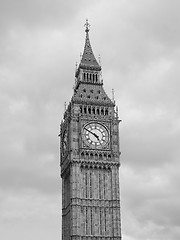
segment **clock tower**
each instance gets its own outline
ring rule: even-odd
[[[80,63],[75,73],[76,82],[73,95],[67,108],[60,126],[60,160],[62,183],[62,240],[106,240],[121,240],[121,234],[120,203],[119,178],[120,157],[119,144],[119,121],[117,110],[115,110],[115,103],[107,95],[103,87],[103,82],[101,78],[101,67],[94,56],[89,39],[89,24],[86,20],[85,28],[86,36],[84,50]]]

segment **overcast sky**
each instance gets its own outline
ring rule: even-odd
[[[120,127],[121,157],[121,168],[120,172],[122,228],[123,240],[176,240],[180,238],[180,123],[180,1],[176,0],[109,0],[90,1],[80,0],[73,1],[51,0],[7,0],[0,2],[0,150],[0,239],[7,240],[39,240],[60,239],[61,225],[61,182],[59,174],[59,141],[57,136],[59,132],[59,124],[64,112],[64,103],[69,101],[73,92],[75,65],[80,59],[80,54],[83,50],[85,39],[84,24],[87,17],[91,25],[90,34],[91,43],[96,59],[100,53],[103,72],[104,88],[111,97],[111,89],[115,88],[115,97],[119,110],[119,116],[123,120]]]

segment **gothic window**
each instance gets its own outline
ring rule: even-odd
[[[97,108],[97,113],[99,116],[99,108]]]
[[[84,112],[86,115],[87,111],[87,108],[85,106],[84,108]]]
[[[95,114],[95,107],[93,107],[92,110],[93,114]]]
[[[104,115],[104,109],[102,107],[101,112],[101,114]]]
[[[101,186],[102,188],[101,184],[102,186],[101,181],[101,170],[99,170],[99,199],[101,199]]]
[[[102,235],[102,211],[101,213],[102,209],[100,207],[100,235]]]
[[[91,235],[93,235],[93,225],[94,227],[93,220],[93,216],[92,207],[91,209]]]
[[[88,234],[88,214],[87,207],[85,207],[86,209],[86,215],[85,213],[86,217],[85,215],[86,223],[86,230],[85,228],[86,232],[85,230],[86,234]]]
[[[106,193],[105,189],[106,191],[106,178],[105,171],[103,175],[104,189],[104,198],[105,200]]]
[[[106,215],[106,209],[104,207],[104,218],[105,224],[104,222],[105,228],[105,234],[106,232],[106,227],[107,229],[106,224],[107,226],[106,221],[107,223],[106,218],[107,218]]]
[[[108,109],[105,109],[105,115],[108,115]]]
[[[92,198],[92,173],[90,171],[90,180],[89,178],[90,182],[90,198]]]
[[[80,106],[80,113],[82,113],[82,106]]]
[[[88,107],[88,113],[91,114],[91,107]]]
[[[84,80],[86,80],[86,74],[84,72],[83,76],[84,74]]]
[[[88,175],[86,171],[85,174],[85,182],[86,194],[86,198],[88,198]]]

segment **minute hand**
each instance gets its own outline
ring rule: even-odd
[[[92,132],[86,128],[83,128],[93,135],[99,140],[99,136],[96,134]]]

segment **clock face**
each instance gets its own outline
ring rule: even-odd
[[[92,148],[100,149],[106,147],[109,141],[109,133],[106,127],[100,123],[92,122],[87,124],[83,127],[83,140],[86,145]]]

